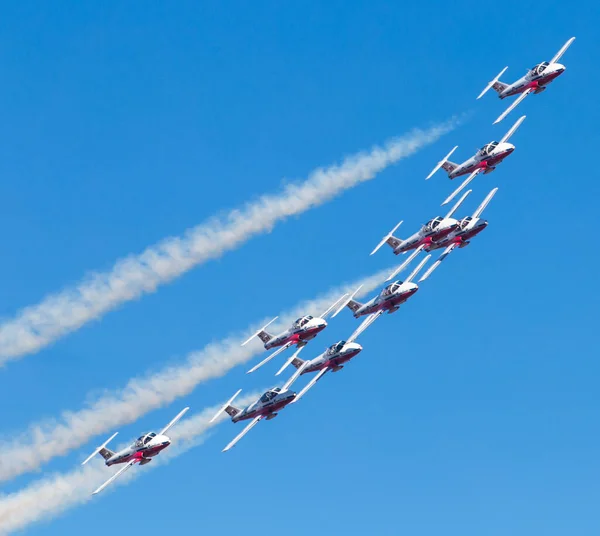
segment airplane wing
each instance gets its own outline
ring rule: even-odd
[[[421,245],[416,248],[406,260],[389,275],[386,281],[390,281],[392,279],[408,266],[413,259],[422,251],[425,246]]]
[[[253,428],[263,417],[261,414],[260,416],[256,417],[243,429],[241,433],[232,440],[222,451],[223,452],[227,451],[233,447],[237,442]]]
[[[255,371],[271,360],[278,355],[294,344],[295,343],[289,342],[284,345],[271,354],[266,358],[246,372],[249,374]]]
[[[166,433],[173,425],[177,423],[190,408],[186,407],[172,420],[158,433],[158,435],[162,435]]]
[[[330,369],[327,367],[321,370],[320,370],[318,374],[314,376],[308,384],[299,392],[295,398],[291,403],[293,403],[298,402],[298,401],[310,388],[314,386],[314,384]]]
[[[529,88],[520,94],[518,98],[495,120],[493,124],[496,124],[503,120],[521,101],[525,99],[525,97],[533,91],[533,88]]]
[[[425,273],[419,280],[419,283],[423,281],[428,278],[431,274],[448,255],[458,246],[454,243],[447,247],[437,260],[433,263]]]
[[[361,284],[350,296],[350,297],[345,299],[340,306],[335,312],[332,316],[332,318],[337,316],[354,298],[360,290],[362,288],[363,284]]]
[[[549,63],[551,64],[557,62],[562,56],[566,51],[575,39],[575,37],[571,37],[563,46],[555,56],[551,59]]]
[[[431,254],[428,254],[411,273],[404,281],[404,283],[406,283],[411,282],[414,277],[416,277],[425,264],[428,262],[431,257]]]
[[[137,462],[137,460],[131,460],[112,476],[103,484],[94,491],[92,495],[99,493],[101,491],[106,487],[113,481]]]
[[[298,378],[306,368],[310,365],[310,361],[305,361],[292,375],[285,383],[282,387],[282,391],[288,390],[291,386]]]
[[[494,79],[489,82],[485,89],[481,92],[477,98],[478,99],[479,99],[490,89],[499,81],[499,79],[504,73],[508,68],[508,66],[506,66]]]
[[[451,195],[446,198],[442,204],[442,206],[447,204],[471,182],[482,170],[481,168],[478,168],[469,175],[463,182]]]
[[[469,190],[463,194],[459,200],[446,215],[444,218],[446,219],[452,217],[456,211],[460,206],[468,195],[473,191]]]
[[[292,362],[295,358],[297,358],[299,354],[305,346],[301,346],[295,351],[275,375],[277,376],[281,374]]]
[[[320,318],[326,318],[342,300],[348,296],[348,294],[346,293],[342,296],[336,301],[324,312],[320,315]]]
[[[455,146],[442,160],[438,162],[434,168],[426,178],[425,180],[427,180],[431,178],[442,166],[448,159],[458,147],[459,146]]]
[[[383,314],[382,310],[367,316],[356,330],[352,334],[347,340],[346,342],[349,343],[353,342],[363,332],[378,318]]]
[[[489,203],[497,191],[499,189],[496,187],[489,193],[473,214],[472,218],[475,219],[475,218],[479,218],[482,213]]]
[[[519,118],[511,128],[502,138],[499,142],[499,144],[506,142],[511,137],[521,124],[524,120],[527,117],[524,115]]]

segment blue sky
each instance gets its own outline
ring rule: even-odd
[[[367,256],[385,232],[403,218],[402,237],[436,214],[451,185],[441,172],[426,183],[423,177],[456,144],[459,161],[487,141],[500,138],[522,112],[528,117],[512,140],[518,149],[495,173],[476,179],[465,210],[472,211],[494,185],[500,189],[484,214],[491,224],[468,248],[454,253],[399,313],[380,319],[361,339],[365,351],[341,373],[327,377],[300,402],[271,422],[260,423],[231,453],[219,452],[240,428],[226,422],[202,445],[154,471],[48,523],[31,526],[25,533],[63,535],[175,529],[252,535],[278,529],[295,536],[307,533],[465,535],[596,533],[599,498],[597,357],[596,202],[600,193],[596,177],[598,59],[597,6],[506,2],[496,6],[462,2],[405,5],[375,2],[262,3],[63,3],[60,11],[33,1],[5,8],[0,23],[1,193],[4,260],[0,267],[0,316],[7,318],[94,270],[108,270],[116,260],[264,193],[386,139],[470,111],[469,121],[431,146],[327,204],[283,224],[138,301],[129,303],[50,347],[0,370],[3,439],[41,418],[80,408],[87,399],[124,385],[129,378],[180,361],[185,354],[340,284],[395,264],[389,251]],[[491,94],[474,101],[485,84],[507,64],[506,81],[513,81],[538,61],[547,60],[573,35],[578,38],[563,58],[568,71],[541,95],[530,97],[500,125],[491,124],[506,105]],[[161,426],[185,404],[198,412],[244,387],[245,392],[273,384],[278,362],[249,377],[243,367],[119,431],[124,439]],[[94,438],[86,447],[2,486],[12,492],[52,471],[70,471],[101,438]],[[309,358],[353,331],[356,321],[344,313],[303,353]]]

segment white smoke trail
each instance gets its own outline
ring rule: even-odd
[[[90,493],[110,477],[111,472],[98,457],[87,465],[66,473],[52,475],[38,481],[15,493],[0,495],[0,534],[6,534],[42,520],[49,520],[69,509],[94,499],[99,499],[102,495],[92,497]],[[203,439],[202,435],[214,426],[225,419],[228,415],[224,414],[213,423],[208,423],[220,406],[204,409],[200,414],[183,420],[174,427],[170,435],[174,442],[171,446],[153,460],[150,464],[143,467],[134,467],[127,471],[102,492],[103,494],[145,473],[149,468],[161,465],[200,443]],[[253,393],[240,400],[240,405],[247,405],[256,399],[261,393]],[[112,471],[114,473],[120,466],[116,466]]]
[[[233,210],[221,218],[216,218],[188,230],[183,236],[169,238],[146,249],[143,253],[120,260],[107,273],[95,273],[75,286],[47,297],[38,304],[22,309],[15,318],[5,321],[0,327],[0,365],[24,355],[35,352],[56,340],[124,303],[156,290],[158,286],[170,281],[203,262],[220,256],[254,236],[269,231],[278,222],[325,203],[340,193],[360,183],[374,178],[379,172],[433,142],[456,126],[458,121],[454,119],[426,130],[415,129],[404,136],[390,141],[383,146],[346,158],[341,164],[315,170],[303,183],[287,185],[280,194],[266,195],[238,210]]]
[[[0,441],[0,482],[24,473],[35,470],[54,457],[63,455],[84,444],[94,436],[111,431],[120,426],[133,422],[148,412],[166,405],[178,398],[189,394],[198,384],[224,375],[235,366],[242,364],[265,350],[258,340],[241,348],[241,341],[245,340],[248,334],[257,330],[255,325],[246,332],[208,345],[200,351],[190,353],[182,365],[172,366],[150,376],[131,379],[124,389],[103,396],[93,404],[75,412],[64,412],[59,419],[32,424],[27,430],[8,441]],[[354,291],[359,285],[363,286],[357,296],[372,292],[389,274],[389,269],[352,283],[340,286],[315,299],[301,303],[280,316],[280,323],[286,327],[299,317],[309,313],[318,314],[326,310],[331,304],[345,293]],[[317,340],[311,343],[321,350],[321,346]]]

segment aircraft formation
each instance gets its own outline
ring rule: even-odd
[[[281,333],[271,333],[266,329],[278,318],[276,317],[245,341],[242,346],[257,337],[262,341],[265,350],[276,350],[248,371],[253,373],[292,346],[297,348],[274,375],[279,376],[290,364],[296,369],[283,386],[269,389],[255,401],[243,408],[233,406],[234,399],[240,394],[241,388],[220,408],[211,421],[215,420],[225,411],[233,422],[250,421],[239,434],[224,447],[223,453],[235,446],[258,422],[275,418],[288,405],[296,403],[328,372],[339,372],[351,360],[363,351],[363,347],[355,340],[384,313],[394,313],[420,290],[418,283],[424,282],[453,250],[467,246],[489,223],[480,217],[498,190],[495,186],[485,197],[474,212],[459,219],[453,217],[473,190],[467,190],[445,215],[432,218],[413,234],[404,240],[393,235],[403,222],[398,223],[376,246],[371,255],[387,244],[394,255],[411,254],[387,277],[390,282],[423,252],[427,254],[404,280],[394,280],[367,302],[362,303],[354,299],[361,286],[350,295],[344,294],[325,311],[300,317]],[[516,149],[509,141],[526,118],[522,115],[500,140],[487,143],[470,158],[459,164],[448,160],[458,147],[456,146],[439,162],[425,179],[429,179],[442,168],[451,180],[466,175],[467,177],[440,205],[446,205],[465,189],[477,175],[490,173]],[[535,65],[521,78],[510,85],[498,79],[506,72],[507,66],[489,83],[477,98],[481,98],[489,89],[495,89],[500,99],[519,95],[516,99],[493,123],[501,122],[527,95],[541,93],[552,82],[565,71],[565,66],[557,62],[576,38],[572,36],[552,59]],[[190,409],[186,407],[166,426],[157,434],[150,433],[140,436],[133,444],[118,452],[110,451],[106,446],[117,434],[117,432],[95,450],[83,463],[84,465],[97,454],[102,455],[106,465],[126,464],[92,493],[97,494],[134,464],[144,465],[170,445],[172,440],[164,434]],[[340,340],[312,359],[304,360],[298,357],[301,351],[328,326],[327,318],[336,316],[347,307],[356,319],[365,317],[347,340]],[[314,374],[307,384],[297,393],[291,387],[302,375]],[[431,251],[443,249],[442,253],[427,269],[417,282],[413,282],[431,258]]]

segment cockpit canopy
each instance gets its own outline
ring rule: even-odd
[[[467,216],[460,221],[460,225],[461,229],[463,229],[471,222],[473,218],[471,216]]]
[[[268,402],[277,396],[277,394],[282,390],[278,387],[268,391],[261,396],[260,401],[262,403],[266,403]]]
[[[303,326],[313,319],[313,316],[309,315],[307,315],[296,320],[293,325],[294,328],[302,327]]]
[[[136,440],[135,445],[137,447],[143,446],[150,442],[155,436],[156,438],[156,433],[152,432],[153,433],[148,433],[141,436]]]
[[[326,355],[330,356],[340,352],[346,343],[347,342],[342,340],[337,343],[330,346],[327,350]]]
[[[439,216],[427,222],[424,226],[426,229],[431,230],[435,229],[443,220],[443,218]]]
[[[549,64],[548,62],[543,62],[531,68],[530,73],[534,76],[542,74],[543,72]]]
[[[401,281],[397,281],[393,283],[384,288],[381,293],[382,296],[387,296],[392,294],[397,291],[400,287],[402,283]]]
[[[479,155],[490,155],[498,145],[498,142],[494,141],[492,142],[487,144],[482,147],[479,151]]]

